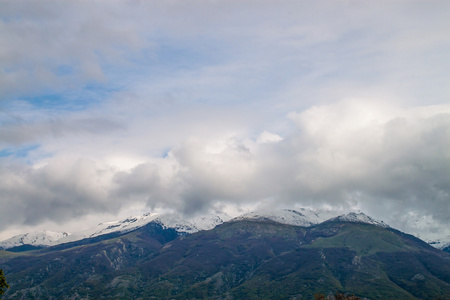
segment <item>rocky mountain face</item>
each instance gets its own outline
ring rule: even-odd
[[[125,233],[116,232],[37,250],[25,252],[0,251],[0,264],[11,287],[3,299],[234,299],[313,299],[315,293],[349,293],[370,299],[450,299],[450,254],[434,248],[421,240],[388,227],[369,223],[364,216],[348,216],[306,226],[292,225],[266,218],[254,217],[234,219],[210,229],[188,234],[183,234],[156,221]]]

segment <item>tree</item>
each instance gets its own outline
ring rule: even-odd
[[[331,294],[331,293],[327,296],[326,296],[323,294],[315,294],[314,296],[316,300],[361,300],[361,298],[347,293],[348,294],[343,294],[338,292],[334,295]]]
[[[6,279],[5,277],[2,269],[0,269],[0,296],[4,294],[5,293],[7,288],[9,288],[9,286],[6,281]]]

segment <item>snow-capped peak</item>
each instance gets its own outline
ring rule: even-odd
[[[355,222],[371,224],[383,227],[390,227],[382,221],[379,221],[372,218],[361,212],[356,213],[354,212],[336,216],[337,212],[322,210],[313,210],[302,208],[298,210],[285,209],[279,210],[260,210],[247,213],[233,219],[236,220],[242,220],[246,219],[257,220],[271,220],[279,223],[307,227],[327,221]]]
[[[285,209],[277,210],[259,210],[246,213],[240,216],[233,219],[234,220],[243,220],[247,219],[254,220],[262,220],[266,219],[274,221],[279,223],[291,225],[307,227],[320,223],[324,221],[330,217],[331,212],[327,211],[321,210],[314,211],[309,209],[302,208],[298,210]]]
[[[0,248],[6,249],[27,244],[37,246],[49,246],[57,244],[57,241],[68,236],[69,234],[65,232],[57,232],[47,231],[39,231],[31,233],[27,233],[14,236],[6,240],[0,242]]]
[[[152,221],[159,215],[156,214],[146,213],[140,216],[132,216],[120,221],[115,221],[99,223],[96,227],[86,230],[79,232],[74,233],[65,237],[58,241],[58,244],[65,243],[98,236],[115,232],[119,232],[123,233],[131,231],[143,226]]]
[[[165,228],[172,228],[178,231],[178,232],[191,234],[203,230],[209,230],[229,220],[230,220],[230,216],[225,213],[221,212],[216,214],[197,217],[187,218],[182,218],[176,214],[163,214],[155,218],[154,221],[159,223]]]
[[[379,221],[372,218],[363,213],[359,212],[359,213],[352,212],[350,213],[341,215],[337,217],[330,219],[326,221],[352,222],[361,223],[371,224],[386,228],[389,227],[387,224],[382,221]]]

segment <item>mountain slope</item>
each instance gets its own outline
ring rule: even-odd
[[[162,297],[172,297],[176,299],[212,297],[227,293],[235,298],[248,299],[306,297],[312,298],[313,294],[322,291],[348,291],[355,294],[373,299],[430,299],[450,294],[450,264],[447,256],[411,236],[403,235],[398,232],[373,225],[336,222],[323,224],[309,229],[261,221],[252,221],[248,220],[219,226],[213,231],[200,233],[186,238],[182,241],[176,240],[159,256],[143,265],[142,272],[150,270],[155,265],[167,266],[161,262],[176,260],[175,267],[159,269],[147,280],[151,283],[148,296],[154,293]],[[391,269],[397,259],[401,265],[411,264],[411,270]],[[421,284],[425,279],[430,286],[423,293]],[[165,280],[163,285],[158,281],[152,281],[156,276]],[[367,238],[361,243],[357,242],[363,236]],[[424,261],[428,261],[428,267],[422,267]]]
[[[108,285],[96,287],[91,282],[99,277],[106,280],[113,279],[112,274],[128,268],[134,268],[138,261],[157,252],[163,245],[179,236],[174,229],[165,229],[157,223],[149,223],[135,231],[91,244],[75,244],[70,248],[63,247],[60,251],[61,245],[23,254],[7,255],[7,251],[0,252],[0,263],[7,277],[10,287],[3,299],[27,299],[31,298],[46,299],[66,299],[71,298],[80,299],[77,293],[93,289],[89,293],[98,295],[97,290],[101,291],[108,288]]]
[[[393,229],[363,223],[335,220],[308,227],[293,226],[268,220],[243,219],[227,222],[212,229],[198,232],[187,236],[180,236],[175,229],[165,228],[156,222],[152,222],[134,231],[89,245],[80,245],[60,251],[52,247],[35,252],[7,257],[0,256],[0,262],[11,286],[4,299],[19,299],[26,295],[50,299],[138,299],[192,299],[196,298],[229,299],[311,299],[315,293],[346,292],[373,299],[450,299],[450,255],[434,248],[422,241]]]

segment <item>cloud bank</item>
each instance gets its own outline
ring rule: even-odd
[[[363,104],[357,100],[348,100],[328,105],[316,106],[301,112],[291,112],[287,116],[297,127],[284,138],[273,139],[275,135],[264,131],[258,139],[237,139],[232,136],[215,139],[190,138],[168,151],[165,157],[152,159],[125,171],[87,159],[53,161],[39,168],[11,165],[7,168],[3,167],[0,183],[1,199],[8,199],[3,204],[2,228],[19,224],[36,224],[46,219],[61,221],[90,213],[108,211],[113,212],[132,203],[145,201],[149,209],[175,209],[187,215],[202,213],[228,206],[268,205],[274,207],[324,207],[361,209],[395,226],[407,227],[402,222],[412,214],[427,216],[443,226],[450,224],[448,202],[450,190],[450,156],[448,152],[450,145],[450,105],[404,108],[373,102]],[[272,138],[268,144],[267,136]]]
[[[111,217],[129,212],[133,207],[145,206],[144,210],[174,210],[189,215],[220,209],[237,211],[254,207],[324,207],[336,209],[360,209],[400,229],[411,232],[438,231],[449,226],[449,144],[450,50],[448,1],[398,1],[394,2],[330,1],[118,1],[0,1],[0,185],[0,236],[31,226],[76,224],[77,220],[107,214]]]

